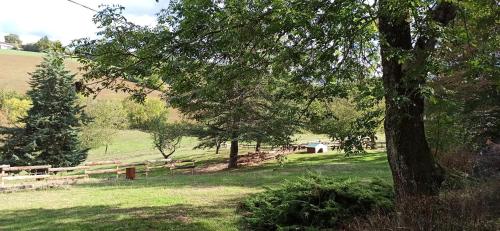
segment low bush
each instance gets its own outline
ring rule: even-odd
[[[243,222],[246,228],[253,230],[306,230],[338,227],[349,222],[354,216],[365,215],[375,210],[388,211],[392,210],[394,193],[391,186],[379,180],[368,180],[364,181],[347,179],[334,179],[313,175],[309,175],[293,182],[286,182],[276,189],[269,189],[265,192],[250,197],[240,205],[240,209],[243,214]]]
[[[429,231],[452,230],[477,230],[490,231],[500,230],[500,224],[498,218],[500,214],[500,183],[496,180],[491,180],[476,185],[456,190],[444,191],[438,196],[429,196],[413,197],[402,199],[394,212],[390,213],[381,212],[375,213],[365,217],[355,218],[352,223],[345,227],[346,230],[425,230]]]
[[[24,116],[25,116],[27,112],[31,106],[31,100],[26,96],[21,94],[14,91],[4,90],[0,90],[0,113],[2,114],[0,117],[0,124],[19,125],[19,119]]]
[[[31,101],[27,99],[13,98],[9,98],[11,99],[5,99],[3,102],[1,110],[6,114],[8,121],[12,124],[17,124],[21,118],[27,115],[27,113],[31,106]]]

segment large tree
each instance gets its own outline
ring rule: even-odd
[[[455,18],[457,9],[455,5],[449,2],[441,1],[432,6],[422,3],[416,6],[414,1],[402,1],[380,0],[378,13],[384,88],[386,105],[385,128],[388,157],[392,172],[396,191],[399,196],[418,194],[433,194],[437,192],[444,177],[444,173],[434,159],[426,139],[423,120],[424,110],[424,98],[422,91],[428,77],[429,68],[428,59],[435,47],[438,40],[437,27],[446,25]]]
[[[385,128],[387,138],[388,156],[398,195],[436,193],[443,178],[443,173],[431,154],[425,135],[423,120],[425,84],[431,70],[428,62],[445,27],[455,18],[457,7],[448,1],[407,1],[383,0],[324,1],[320,0],[260,1],[173,1],[171,9],[159,13],[158,26],[153,28],[141,27],[128,22],[116,8],[106,8],[94,18],[103,30],[99,33],[105,38],[98,40],[83,39],[76,42],[76,51],[88,72],[86,78],[91,81],[97,80],[102,86],[124,88],[124,84],[116,84],[120,77],[146,80],[158,76],[171,85],[170,93],[171,102],[191,117],[227,131],[231,140],[236,143],[246,122],[254,119],[251,115],[262,110],[258,106],[268,92],[279,92],[277,99],[295,100],[305,114],[316,99],[329,100],[347,96],[348,89],[374,78],[381,77],[384,87],[386,105]],[[370,95],[370,91],[363,91],[362,95]]]
[[[227,2],[225,8],[211,1],[199,2],[185,2],[172,3],[172,8],[159,14],[159,25],[153,29],[141,27],[128,22],[121,14],[121,8],[108,8],[97,14],[95,20],[103,30],[104,38],[97,40],[83,40],[77,41],[75,52],[85,65],[84,69],[88,71],[85,75],[86,80],[101,79],[104,87],[114,87],[123,88],[127,86],[115,84],[119,76],[150,89],[161,89],[164,84],[168,84],[164,94],[170,104],[190,119],[209,129],[212,139],[231,140],[229,168],[237,167],[238,145],[241,140],[254,138],[257,123],[265,123],[264,118],[274,119],[268,115],[279,110],[272,107],[272,102],[280,98],[271,72],[268,49],[274,38],[264,36],[262,27],[257,27],[252,23],[263,10],[259,8],[247,10],[246,5],[239,1]],[[277,124],[279,120],[274,120],[275,128],[284,131],[291,131],[285,128],[289,123]],[[159,81],[153,84],[146,80],[160,75]],[[288,104],[282,103],[279,109],[287,110]],[[232,18],[242,12],[247,12],[236,19]],[[206,133],[198,133],[205,137]],[[281,137],[291,136],[291,133]]]
[[[1,151],[1,158],[5,163],[9,163],[13,165],[26,165],[49,164],[57,167],[64,166],[73,166],[77,165],[85,160],[87,156],[87,149],[82,149],[78,139],[78,132],[84,118],[82,107],[77,104],[77,95],[74,86],[74,75],[69,73],[64,67],[64,56],[51,52],[31,75],[30,84],[31,88],[27,93],[32,102],[32,106],[25,117],[21,119],[25,126],[10,133]]]

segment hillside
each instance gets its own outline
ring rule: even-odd
[[[8,50],[0,50],[0,88],[3,89],[14,90],[24,94],[29,88],[29,73],[34,71],[43,58],[43,53]],[[126,97],[126,95],[109,91],[105,91],[100,94],[99,98],[112,99],[121,99]],[[78,69],[79,63],[69,58],[65,63],[68,70],[69,70],[73,73],[80,73]]]
[[[43,53],[9,50],[0,50],[0,90],[13,90],[24,94],[29,88],[29,73],[34,71],[43,58]],[[127,97],[128,95],[120,92],[116,92],[108,90],[104,90],[98,95],[97,99],[114,100],[121,100]],[[79,64],[76,60],[68,59],[65,63],[67,69],[80,76],[81,72],[78,70]],[[173,120],[179,120],[180,116],[176,110],[172,109],[169,118]],[[159,97],[154,95],[151,97]],[[1,117],[0,119],[0,125],[1,123]]]

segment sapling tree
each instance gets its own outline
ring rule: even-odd
[[[182,137],[186,135],[187,125],[184,123],[167,123],[166,119],[162,117],[155,117],[150,121],[148,131],[152,138],[154,147],[160,152],[165,159],[169,159],[171,155],[173,155],[178,148],[179,148]]]

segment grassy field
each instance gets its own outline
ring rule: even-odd
[[[324,154],[308,154],[304,153],[290,155],[283,169],[273,160],[260,166],[193,175],[179,172],[172,175],[164,170],[155,171],[147,178],[140,175],[137,180],[131,181],[101,178],[90,182],[59,189],[0,194],[0,230],[217,230],[238,230],[240,215],[237,210],[238,203],[251,194],[262,191],[266,187],[273,187],[286,180],[292,180],[302,176],[308,171],[335,177],[367,178],[376,177],[390,181],[390,173],[384,153],[370,153],[366,155],[346,158],[342,153],[331,152]],[[113,144],[109,146],[108,153],[104,155],[104,146],[90,151],[88,161],[117,159],[127,162],[161,158],[160,154],[152,148],[150,137],[144,132],[127,130],[116,132]],[[179,159],[190,158],[198,161],[201,165],[226,161],[229,149],[225,149],[217,156],[213,150],[193,150],[192,148],[197,142],[195,138],[185,138],[182,142],[182,146],[173,158]],[[303,134],[295,136],[298,141],[326,140],[324,135]]]
[[[389,181],[390,174],[384,153],[371,153],[366,155],[347,158],[337,153],[325,154],[294,154],[289,156],[285,167],[281,168],[273,161],[261,166],[196,175],[175,174],[171,175],[163,171],[158,171],[148,178],[141,177],[134,181],[116,180],[102,181],[98,183],[76,185],[65,189],[0,194],[0,230],[237,230],[239,226],[239,215],[236,209],[239,202],[250,194],[262,191],[264,187],[272,187],[286,180],[292,180],[309,171],[335,177],[344,177],[361,178],[378,177]]]
[[[0,88],[4,89],[13,90],[23,93],[29,89],[29,85],[28,83],[29,77],[28,73],[33,72],[38,64],[42,61],[43,57],[43,53],[21,51],[7,50],[0,50]],[[78,62],[71,60],[67,60],[65,64],[66,64],[67,69],[74,73],[78,73]]]
[[[107,153],[105,153],[105,146],[94,149],[89,152],[88,161],[115,160],[120,160],[124,162],[131,162],[158,159],[162,158],[161,154],[154,148],[149,134],[135,130],[120,130],[115,133],[112,143],[108,148]],[[180,147],[173,156],[173,158],[180,159],[194,159],[198,161],[208,160],[215,161],[219,161],[228,157],[229,149],[229,144],[226,148],[222,148],[220,154],[216,155],[214,150],[208,150],[192,149],[198,143],[195,137],[187,137],[182,139]],[[325,141],[329,139],[325,135],[317,134],[297,134],[294,138],[299,143],[321,140]],[[252,150],[240,148],[240,153],[245,153]]]
[[[0,50],[0,89],[18,91],[16,92],[25,93],[30,87],[28,82],[30,77],[28,73],[33,72],[43,59],[44,53],[9,50]],[[98,95],[98,99],[122,99],[128,96],[126,94],[118,93],[113,91],[105,90]],[[78,62],[72,59],[67,59],[65,62],[66,68],[71,72],[80,76],[80,71],[78,70],[79,64]]]

